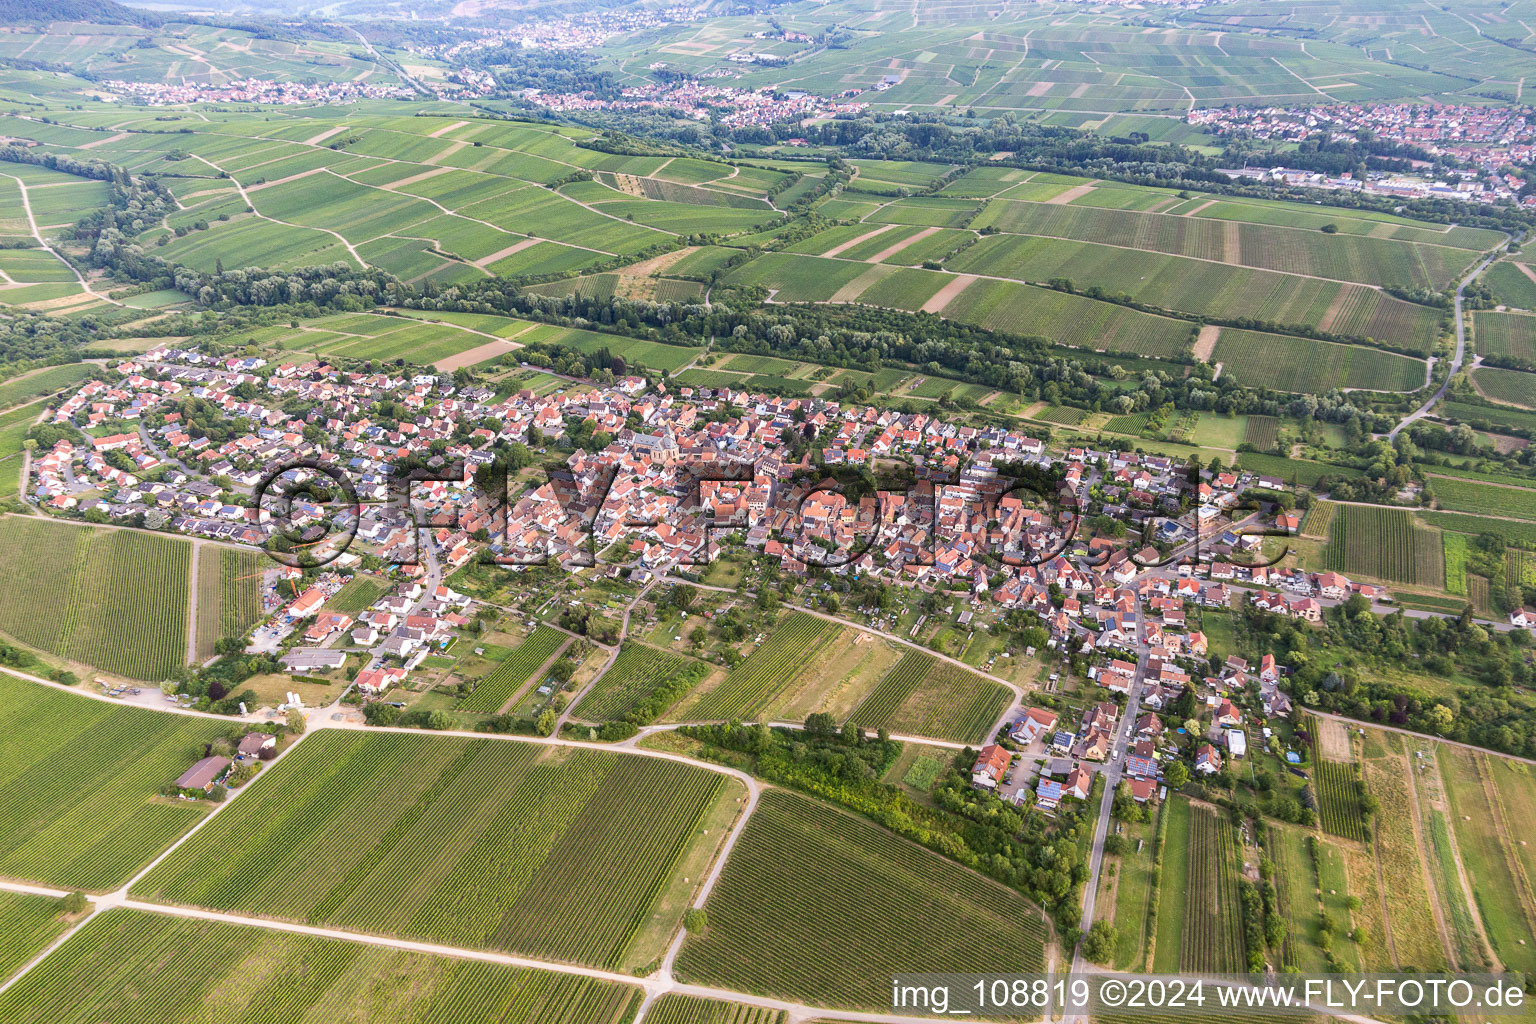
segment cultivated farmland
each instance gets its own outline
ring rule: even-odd
[[[147,533],[122,530],[105,530],[8,516],[0,524],[0,563],[6,566],[10,584],[0,592],[0,631],[31,647],[137,679],[153,680],[171,677],[185,664],[191,543]]]
[[[478,681],[469,695],[458,704],[460,710],[483,714],[493,714],[500,710],[530,679],[534,673],[568,641],[567,635],[551,627],[541,626],[496,665],[486,677]]]
[[[389,1021],[393,1024],[547,1024],[554,1022],[616,1024],[629,1017],[642,996],[635,986],[523,968],[369,946],[364,944],[121,909],[103,912],[15,986],[0,996],[0,1018],[14,1024],[98,1024],[102,1021],[155,1021],[161,1024],[195,1024],[208,1021]]]
[[[358,573],[345,583],[325,604],[325,611],[338,612],[353,616],[368,609],[371,605],[389,591],[393,586],[389,581],[379,577]]]
[[[822,644],[836,633],[836,627],[825,620],[796,611],[780,623],[767,639],[717,685],[674,713],[695,721],[748,720],[765,709],[775,695],[792,683],[795,675],[811,661]]]
[[[784,1011],[724,1002],[667,992],[652,1006],[645,1019],[652,1024],[782,1024],[787,1015]]]
[[[1437,477],[1431,483],[1440,508],[1467,513],[1523,519],[1536,519],[1536,496],[1529,488],[1517,487],[1442,477]]]
[[[585,749],[560,749],[498,739],[479,740],[404,733],[370,734],[329,731],[313,734],[206,828],[148,875],[135,891],[149,898],[607,967],[619,967],[705,813],[722,789],[722,775],[656,758]]]
[[[1186,884],[1189,918],[1183,929],[1180,962],[1181,970],[1198,973],[1235,973],[1244,970],[1246,959],[1239,904],[1234,827],[1223,820],[1215,809],[1204,805],[1191,805],[1189,820]]]
[[[0,875],[84,890],[110,890],[123,882],[202,818],[206,808],[194,802],[165,800],[156,795],[202,755],[205,744],[228,729],[227,723],[118,706],[0,675],[0,790],[8,795],[0,804]]]
[[[199,556],[197,587],[198,616],[196,635],[196,652],[199,659],[210,658],[215,652],[215,645],[219,639],[243,636],[261,617],[260,575],[268,562],[263,552],[211,546],[204,547]]]
[[[1040,912],[1017,893],[896,836],[871,823],[797,795],[773,789],[765,793],[707,903],[709,928],[686,941],[676,966],[680,978],[819,1004],[875,1009],[889,1005],[890,974],[901,971],[1029,971],[1042,969],[1044,928]],[[838,913],[852,892],[858,894],[859,913]]]
[[[5,981],[60,934],[66,926],[59,900],[51,897],[0,891],[0,982]]]
[[[1022,202],[1004,198],[991,200],[969,226],[976,228],[994,227],[1004,232],[1064,238],[1228,263],[1291,274],[1378,285],[1443,287],[1472,260],[1471,251],[1342,233],[1332,235],[1273,225],[1184,217],[1082,206]]]
[[[1359,576],[1436,588],[1444,584],[1443,547],[1437,532],[1419,525],[1408,510],[1375,506],[1339,505],[1332,522],[1330,539],[1322,554],[1326,568],[1350,576]]]
[[[1536,862],[1519,840],[1533,807],[1533,789],[1524,767],[1484,753],[1444,745],[1436,753],[1446,791],[1456,843],[1488,937],[1505,969],[1528,971],[1536,969],[1536,907],[1528,880]]]
[[[988,731],[998,719],[1012,695],[1001,685],[923,653],[914,651],[905,654],[849,718],[865,729],[885,728],[894,733],[970,742],[986,740]]]
[[[579,717],[594,721],[622,719],[658,690],[663,688],[683,670],[699,663],[683,656],[649,646],[630,644],[623,649],[612,665],[577,705],[575,712]]]
[[[1428,925],[1435,920],[1433,901],[1425,879],[1425,862],[1418,835],[1420,825],[1408,802],[1412,799],[1410,772],[1417,771],[1400,735],[1383,733],[1364,744],[1363,771],[1367,789],[1378,800],[1385,813],[1375,816],[1375,850],[1382,883],[1382,893],[1393,947],[1399,962],[1428,970],[1440,970],[1447,964],[1447,953],[1435,928]]]
[[[1478,390],[1486,397],[1492,400],[1517,405],[1527,409],[1536,409],[1536,374],[1521,371],[1491,367],[1480,367],[1470,374]]]
[[[944,317],[1019,336],[1038,336],[1054,343],[1110,353],[1156,357],[1181,355],[1188,351],[1192,333],[1188,322],[1144,313],[1121,306],[1063,292],[1008,281],[979,278],[966,287],[942,309]]]
[[[1488,311],[1477,311],[1473,317],[1475,351],[1480,355],[1497,358],[1522,366],[1536,367],[1536,316]]]
[[[1223,327],[1209,362],[1222,364],[1224,374],[1245,385],[1289,392],[1324,392],[1339,387],[1380,391],[1407,392],[1423,388],[1427,377],[1424,361],[1360,345],[1345,345]]]
[[[1363,812],[1360,801],[1360,786],[1352,763],[1319,760],[1316,764],[1316,775],[1319,816],[1323,828],[1327,833],[1362,842],[1365,837]]]

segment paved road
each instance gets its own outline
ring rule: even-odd
[[[1454,299],[1454,312],[1456,336],[1456,349],[1444,381],[1431,398],[1416,410],[1408,415],[1386,435],[1388,440],[1393,440],[1406,427],[1426,416],[1434,405],[1445,395],[1451,380],[1460,369],[1464,359],[1466,344],[1466,331],[1463,310],[1464,289],[1497,258],[1508,244],[1508,239],[1480,263],[1458,284]]]

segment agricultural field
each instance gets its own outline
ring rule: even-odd
[[[261,619],[261,573],[271,564],[263,552],[205,545],[198,558],[196,652],[198,659],[207,659],[215,654],[215,645],[219,639],[241,637]]]
[[[889,975],[904,970],[963,971],[1041,971],[1045,928],[1040,912],[1016,892],[896,836],[867,821],[798,795],[771,788],[763,795],[706,905],[708,929],[685,940],[675,971],[681,979],[828,1006],[878,1010],[889,1005]],[[859,913],[837,913],[851,893],[858,893]]]
[[[645,1019],[652,1024],[782,1024],[788,1016],[786,1012],[671,993],[666,993],[652,1006]]]
[[[1154,843],[1154,856],[1161,856],[1160,879],[1156,908],[1153,952],[1148,966],[1153,973],[1177,973],[1180,969],[1186,923],[1190,915],[1186,880],[1191,867],[1189,836],[1192,828],[1193,809],[1189,799],[1179,794],[1170,793],[1161,810],[1158,822],[1159,840]]]
[[[7,980],[66,929],[67,923],[58,899],[46,896],[0,891],[0,984]]]
[[[146,876],[134,891],[145,898],[612,968],[622,965],[695,835],[695,828],[724,788],[723,775],[657,758],[586,749],[554,748],[499,739],[323,731],[308,737],[225,812]]]
[[[1275,880],[1279,903],[1289,925],[1281,950],[1281,961],[1284,967],[1307,971],[1326,972],[1327,963],[1318,946],[1319,937],[1318,918],[1320,887],[1309,846],[1319,843],[1315,835],[1267,823],[1268,853],[1276,865]],[[1347,940],[1337,939],[1337,945],[1347,945]],[[1335,921],[1336,930],[1340,922]]]
[[[190,542],[136,531],[100,529],[7,516],[0,523],[0,563],[8,567],[11,585],[0,594],[0,632],[42,651],[136,679],[155,680],[173,677],[184,664],[187,650]],[[136,638],[132,645],[121,642],[126,635]]]
[[[39,397],[48,396],[75,386],[88,379],[100,377],[100,370],[92,363],[71,363],[47,368],[12,379],[0,385],[0,410],[6,410]]]
[[[1153,824],[1127,824],[1125,834],[1131,850],[1123,855],[1106,857],[1106,866],[1101,872],[1100,916],[1108,916],[1117,931],[1113,963],[1114,969],[1132,971],[1143,970],[1154,909],[1150,902],[1155,842],[1155,817]],[[1113,902],[1107,906],[1104,890],[1111,883],[1113,887]],[[1113,864],[1113,879],[1106,883],[1104,876]],[[1138,853],[1138,843],[1144,843]]]
[[[1472,535],[1489,533],[1500,537],[1509,543],[1536,544],[1536,523],[1505,521],[1452,512],[1427,512],[1420,515],[1425,523],[1443,530]]]
[[[802,721],[811,713],[826,713],[844,722],[902,656],[902,648],[873,634],[850,627],[839,627],[820,649],[819,655],[801,667],[765,710],[764,717],[778,721]]]
[[[475,683],[469,695],[459,702],[458,710],[481,714],[495,714],[529,682],[535,672],[548,661],[565,645],[569,638],[565,633],[551,627],[541,626],[496,665],[487,676]]]
[[[1320,759],[1315,764],[1319,817],[1323,830],[1330,834],[1357,841],[1365,840],[1364,815],[1360,802],[1360,787],[1353,764]]]
[[[1180,356],[1187,353],[1193,337],[1190,323],[1155,315],[1069,293],[1002,280],[975,277],[941,308],[943,317],[1014,335],[1043,338],[1052,343],[1114,354],[1154,357]]]
[[[923,736],[971,743],[984,741],[1011,699],[1011,693],[999,684],[921,652],[911,651],[903,656],[848,719],[866,729],[884,728],[894,734]]]
[[[325,610],[355,616],[366,610],[392,589],[393,584],[385,579],[363,573],[356,573],[325,604]]]
[[[1272,451],[1277,446],[1279,434],[1280,422],[1276,417],[1268,416],[1254,415],[1248,417],[1244,432],[1243,441],[1263,451]]]
[[[1446,792],[1455,843],[1492,949],[1506,970],[1536,970],[1536,911],[1529,880],[1533,865],[1529,847],[1521,845],[1525,822],[1536,805],[1536,795],[1527,766],[1492,755],[1441,745],[1436,756]]]
[[[1391,943],[1400,964],[1410,964],[1424,970],[1440,970],[1447,964],[1447,952],[1435,928],[1425,925],[1438,920],[1432,896],[1426,884],[1426,864],[1419,838],[1421,827],[1416,810],[1410,807],[1410,813],[1394,813],[1392,809],[1409,807],[1414,760],[1400,735],[1382,734],[1364,745],[1362,764],[1366,787],[1386,812],[1375,816],[1374,841]],[[1428,740],[1413,740],[1414,745]]]
[[[693,699],[675,709],[669,717],[689,721],[754,720],[792,680],[798,671],[816,658],[821,647],[835,636],[837,628],[834,624],[802,612],[792,612],[776,626],[768,638],[754,649],[714,687],[702,691]]]
[[[1472,514],[1522,519],[1536,519],[1536,502],[1530,488],[1510,486],[1437,476],[1431,483],[1439,508]]]
[[[1068,406],[1049,406],[1037,413],[1033,414],[1032,418],[1046,422],[1066,426],[1075,426],[1083,421],[1088,414],[1085,410]]]
[[[1444,585],[1443,544],[1435,530],[1421,526],[1409,510],[1374,506],[1338,505],[1332,522],[1329,541],[1322,553],[1325,568],[1353,577],[1358,576],[1439,589]]]
[[[1536,279],[1528,271],[1529,265],[1506,258],[1494,264],[1484,275],[1484,280],[1490,289],[1497,304],[1531,310],[1536,308]]]
[[[1536,367],[1536,316],[1488,311],[1478,311],[1473,314],[1473,328],[1474,348],[1477,354],[1508,361],[1518,365]]]
[[[178,235],[152,229],[143,236],[147,248],[166,238],[158,253],[202,271],[253,266],[283,269],[341,263],[376,266],[411,284],[448,285],[490,279],[578,271],[616,257],[632,256],[695,232],[740,233],[779,216],[766,202],[768,189],[788,180],[784,173],[766,168],[721,169],[716,177],[696,184],[655,177],[669,158],[623,157],[576,145],[592,133],[525,122],[388,115],[386,106],[340,118],[327,108],[287,118],[255,140],[247,114],[214,110],[178,135],[151,124],[147,132],[130,125],[115,135],[53,127],[28,133],[63,153],[105,159],[136,170],[161,170],[167,153],[176,149],[175,163],[204,188],[195,193],[182,186],[184,208],[173,215],[171,227],[207,226]],[[546,187],[574,170],[593,170],[601,179]],[[79,291],[71,276],[66,282],[43,286]],[[6,123],[7,134],[20,134],[22,123]],[[82,182],[80,188],[101,190],[98,182]],[[329,139],[325,147],[306,143],[310,139]]]
[[[1536,433],[1536,413],[1524,411],[1507,406],[1473,404],[1469,402],[1442,401],[1434,412],[1438,417],[1468,423],[1479,429],[1491,429],[1496,431],[1508,429],[1524,433]]]
[[[1298,393],[1320,393],[1339,387],[1375,391],[1408,392],[1424,388],[1428,374],[1425,361],[1361,345],[1347,345],[1227,328],[1222,328],[1209,362],[1221,364],[1223,374],[1245,385]]]
[[[1414,792],[1422,825],[1422,846],[1448,939],[1454,952],[1453,966],[1465,970],[1485,970],[1493,964],[1483,932],[1480,912],[1472,894],[1463,883],[1461,863],[1449,820],[1454,811],[1450,805],[1438,760],[1441,750],[1440,744],[1426,744],[1419,747],[1412,772]]]
[[[93,1024],[108,1020],[192,1024],[205,1021],[310,1020],[354,1021],[387,1020],[401,1024],[544,1024],[555,1021],[613,1024],[629,1019],[642,998],[637,986],[570,975],[366,945],[362,943],[117,908],[102,912],[16,985],[0,995],[0,1017],[14,1024]]]
[[[1180,970],[1196,973],[1240,973],[1247,967],[1238,894],[1237,845],[1234,827],[1214,808],[1204,805],[1190,805],[1185,884],[1189,918],[1183,927]]]
[[[256,340],[286,352],[307,353],[326,357],[381,361],[404,360],[409,363],[425,366],[450,360],[493,344],[494,340],[472,330],[446,321],[425,323],[413,318],[366,314],[344,314],[302,321],[296,329],[285,326],[265,329],[254,336]],[[486,353],[483,359],[490,359],[513,350],[503,345],[495,351]]]
[[[1444,245],[1431,245],[1340,232],[1333,234],[1272,224],[1181,216],[1066,204],[1046,204],[1002,198],[990,200],[969,225],[974,228],[994,227],[1001,232],[1057,238],[1238,265],[1257,269],[1370,285],[1444,287],[1472,262],[1475,252]]]
[[[1391,297],[1377,289],[1349,284],[1079,240],[1002,233],[989,236],[944,263],[947,270],[1037,282],[1066,279],[1079,289],[1095,287],[1157,307],[1226,320],[1246,319],[1308,328],[1358,338],[1374,338],[1411,352],[1428,354],[1439,333],[1443,312]]]
[[[0,805],[0,876],[89,891],[107,891],[121,884],[203,818],[207,807],[191,801],[167,800],[157,795],[202,755],[206,743],[228,730],[228,723],[119,706],[0,675],[0,751],[0,788],[9,795]]]
[[[1481,367],[1471,372],[1471,377],[1477,390],[1485,397],[1493,401],[1516,405],[1526,409],[1536,409],[1536,373],[1490,367]]]
[[[591,722],[623,719],[659,690],[664,690],[683,670],[699,663],[685,657],[657,648],[636,644],[626,645],[612,665],[576,706],[575,715]]]

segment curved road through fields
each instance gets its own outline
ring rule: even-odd
[[[1390,442],[1406,427],[1428,415],[1433,406],[1445,395],[1451,380],[1459,371],[1464,361],[1466,344],[1466,329],[1463,308],[1464,289],[1503,253],[1510,241],[1509,238],[1484,259],[1459,282],[1454,298],[1454,312],[1456,336],[1456,346],[1449,370],[1439,388],[1426,402],[1399,422],[1386,436]]]

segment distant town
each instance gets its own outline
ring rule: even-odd
[[[1435,196],[1485,202],[1517,199],[1527,180],[1510,169],[1528,166],[1536,156],[1536,111],[1525,107],[1480,107],[1411,103],[1389,104],[1347,104],[1307,107],[1222,107],[1191,110],[1186,119],[1189,124],[1204,127],[1221,136],[1284,143],[1300,142],[1324,134],[1334,141],[1357,142],[1363,135],[1419,148],[1433,155],[1454,158],[1469,169],[1453,183],[1414,173],[1371,172],[1364,181],[1349,172],[1335,177],[1286,167],[1233,169],[1226,172],[1235,177],[1249,177],[1289,184],[1415,198]],[[1432,164],[1416,160],[1415,165],[1428,172]]]

